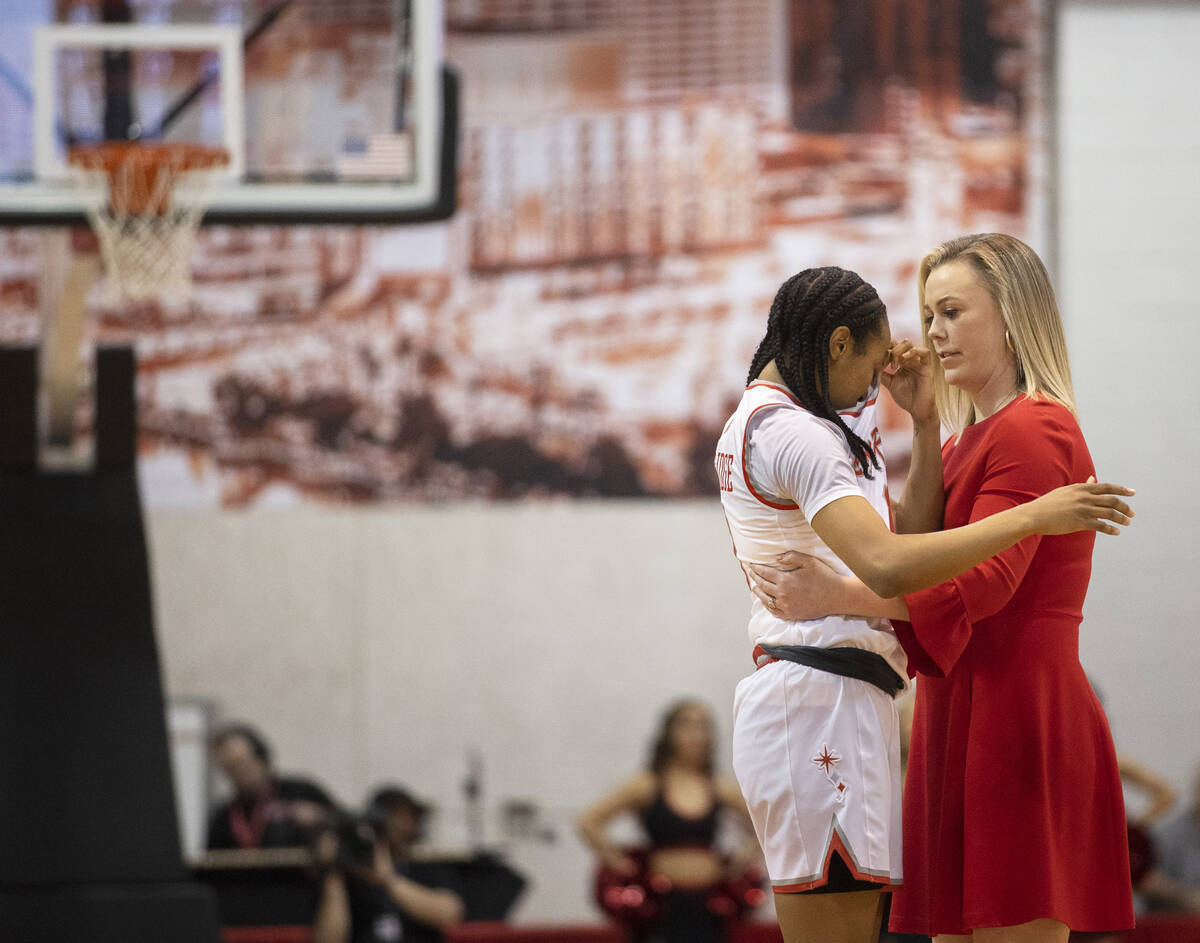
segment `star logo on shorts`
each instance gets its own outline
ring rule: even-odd
[[[832,767],[840,761],[840,757],[830,751],[826,745],[823,745],[822,753],[812,758],[812,762],[817,765],[822,767],[824,772],[828,775]]]

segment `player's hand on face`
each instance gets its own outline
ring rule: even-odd
[[[932,376],[932,354],[928,348],[915,346],[910,340],[902,340],[892,345],[888,362],[880,378],[881,385],[885,387],[898,405],[912,416],[913,420],[918,423],[939,421],[933,393]]]
[[[1086,483],[1061,486],[1029,503],[1029,507],[1035,514],[1036,532],[1047,535],[1064,534],[1087,530],[1093,530],[1112,535],[1120,534],[1119,528],[1130,525],[1135,511],[1121,498],[1135,495],[1134,491],[1124,486],[1107,483],[1098,483],[1093,475]]]
[[[743,564],[751,590],[774,616],[790,621],[810,620],[823,617],[836,612],[836,601],[842,588],[842,577],[819,558],[794,551],[789,551],[777,557],[775,566],[747,563]]]

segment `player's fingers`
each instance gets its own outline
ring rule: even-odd
[[[761,588],[763,584],[759,578],[747,565],[743,565],[742,569],[749,587],[753,590],[757,588]]]
[[[774,609],[776,604],[776,600],[774,596],[756,585],[751,585],[751,592],[769,609]]]
[[[795,551],[786,551],[776,557],[773,569],[784,572],[802,568],[811,564],[812,558],[805,554]]]
[[[1107,496],[1102,499],[1103,505],[1119,512],[1128,517],[1132,517],[1136,514],[1131,507],[1125,502],[1114,496]]]
[[[1122,485],[1106,482],[1098,482],[1093,474],[1088,479],[1085,485],[1092,494],[1117,494],[1121,495],[1132,496],[1136,494],[1135,490]]]
[[[818,558],[812,556],[798,551],[787,551],[776,556],[775,568],[785,571],[813,565],[818,562]]]
[[[1105,519],[1113,521],[1122,526],[1127,526],[1132,522],[1131,517],[1123,513],[1119,510],[1115,508],[1106,508],[1100,516]]]
[[[769,588],[775,586],[779,580],[779,571],[774,568],[761,565],[759,564],[751,563],[747,565],[754,578],[755,583]]]
[[[1097,482],[1092,477],[1085,485],[1087,489],[1090,493],[1099,495],[1103,494],[1107,494],[1127,496],[1133,496],[1136,494],[1135,490],[1122,485],[1107,482],[1103,483]]]
[[[905,342],[899,342],[889,349],[888,358],[884,365],[883,376],[893,375],[900,370],[901,370],[905,362],[906,347],[904,347]]]

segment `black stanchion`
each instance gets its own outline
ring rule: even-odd
[[[36,462],[36,351],[31,348],[0,349],[0,940],[28,943],[217,943],[217,912],[211,891],[191,880],[181,860],[152,609],[145,537],[135,470],[134,355],[130,348],[103,348],[97,352],[96,461],[89,472],[41,471]]]

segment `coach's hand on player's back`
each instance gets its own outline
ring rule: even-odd
[[[1134,490],[1120,485],[1099,482],[1092,475],[1086,483],[1062,486],[1030,502],[1027,507],[1034,515],[1034,533],[1050,535],[1066,534],[1086,530],[1093,530],[1112,535],[1120,534],[1120,527],[1129,525],[1134,515],[1132,508],[1120,498],[1135,495]]]
[[[796,551],[788,551],[778,556],[774,565],[743,562],[742,566],[753,594],[758,597],[774,616],[790,621],[820,619],[831,613],[838,612],[843,605],[845,579],[820,558]]]

